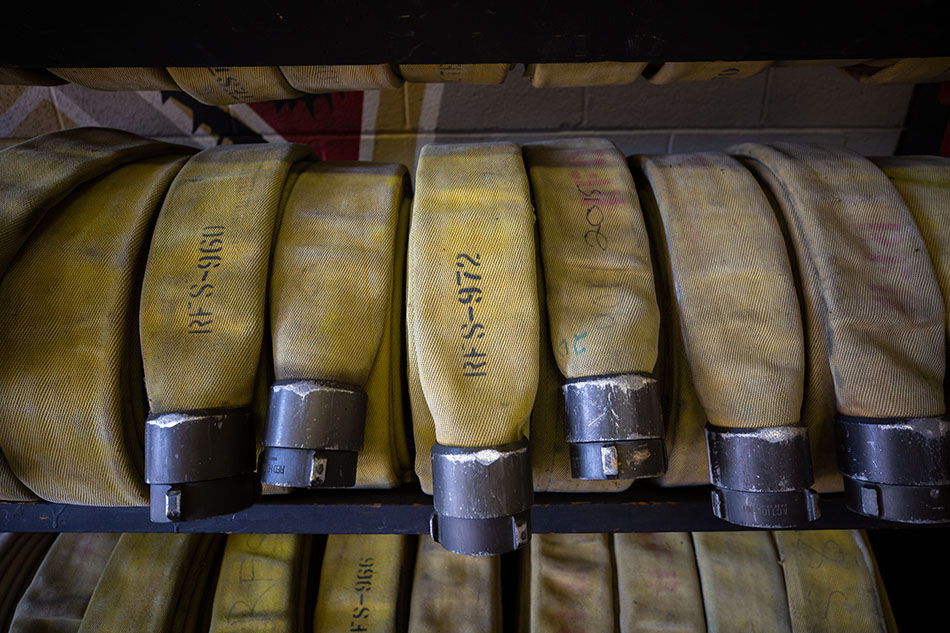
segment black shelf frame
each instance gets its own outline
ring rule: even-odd
[[[144,532],[217,533],[428,534],[428,523],[432,510],[432,498],[417,487],[407,485],[393,490],[339,490],[264,496],[253,508],[232,515],[183,523],[150,523],[148,507],[97,507],[36,502],[18,503],[0,503],[0,532]],[[709,486],[671,489],[635,488],[619,493],[537,493],[532,511],[532,532],[540,533],[666,532],[747,530],[724,521],[712,515]],[[829,494],[821,497],[821,518],[797,529],[885,529],[920,527],[882,521],[855,514],[846,509],[843,494]]]
[[[946,26],[950,21],[950,4],[943,0],[904,0],[898,7],[856,2],[800,2],[792,4],[759,0],[739,0],[727,3],[704,0],[595,0],[573,5],[550,0],[511,1],[391,0],[326,0],[308,3],[265,1],[250,5],[182,2],[167,4],[127,3],[121,6],[98,7],[87,3],[45,10],[28,2],[7,6],[0,24],[0,66],[44,67],[135,66],[217,66],[230,65],[529,62],[845,59],[944,56],[950,54]]]

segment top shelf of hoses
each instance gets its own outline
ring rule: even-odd
[[[448,549],[469,554],[515,550],[537,531],[680,530],[930,524],[948,521],[949,423],[944,419],[950,208],[950,160],[928,157],[864,158],[837,147],[746,144],[721,152],[628,158],[602,138],[428,146],[421,151],[412,188],[401,164],[319,162],[307,146],[278,143],[193,150],[101,128],[78,128],[43,136],[0,152],[5,223],[0,290],[0,497],[0,530],[154,530],[428,532]]]

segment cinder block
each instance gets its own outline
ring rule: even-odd
[[[904,121],[913,90],[913,84],[872,86],[864,85],[834,67],[788,67],[769,69],[770,77],[763,124],[770,127],[849,126],[859,127],[900,126]]]
[[[490,130],[511,130],[522,129],[553,130],[579,127],[583,124],[584,88],[534,88],[523,74],[520,64],[509,73],[505,83],[498,85],[488,85],[444,84],[437,126],[437,131]]]
[[[585,126],[592,128],[719,128],[757,125],[761,117],[761,109],[765,93],[766,77],[765,73],[744,79],[726,79],[662,85],[654,85],[642,78],[628,86],[587,87],[586,118]]]

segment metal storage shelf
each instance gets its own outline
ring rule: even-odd
[[[250,509],[233,515],[178,524],[150,523],[148,507],[109,508],[46,503],[0,503],[0,531],[73,532],[211,532],[234,533],[388,533],[416,534],[428,532],[428,522],[432,509],[432,498],[413,485],[391,490],[341,490],[298,493],[265,497]],[[636,487],[623,493],[584,494],[537,493],[532,511],[532,531],[538,533],[651,532],[686,531],[723,531],[745,529],[718,519],[711,513],[709,487],[670,489]],[[877,520],[857,515],[846,510],[843,495],[822,495],[820,519],[798,529],[851,529],[915,527]]]

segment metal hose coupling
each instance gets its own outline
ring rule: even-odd
[[[356,385],[330,381],[306,380],[281,380],[272,385],[263,449],[260,458],[259,469],[263,483],[283,487],[310,488],[352,487],[356,481],[358,454],[363,447],[367,400],[364,390]]]
[[[866,418],[837,414],[836,421],[838,468],[844,478],[847,507],[857,513],[886,520],[910,523],[950,523],[950,421],[943,417],[899,418]]]
[[[516,550],[530,541],[530,509],[533,502],[532,480],[527,438],[514,443],[484,447],[452,447],[435,443],[431,451],[432,463],[434,512],[430,519],[430,533],[432,538],[446,549],[455,553],[478,556],[500,554]]]
[[[150,484],[150,517],[152,522],[180,522],[230,514],[246,509],[254,503],[260,492],[260,484],[255,471],[255,439],[252,419],[248,409],[220,409],[152,414],[145,421],[145,466],[146,482]]]
[[[564,399],[564,428],[565,440],[569,445],[572,477],[585,480],[634,479],[660,476],[666,472],[666,460],[658,381],[654,378],[638,374],[619,374],[569,380],[562,388]]]
[[[807,429],[801,425],[749,428],[727,428],[707,424],[705,428],[711,481],[715,488],[712,492],[712,505],[715,516],[738,525],[760,528],[784,528],[798,526],[819,518],[820,513],[817,493],[809,487],[814,482]]]

